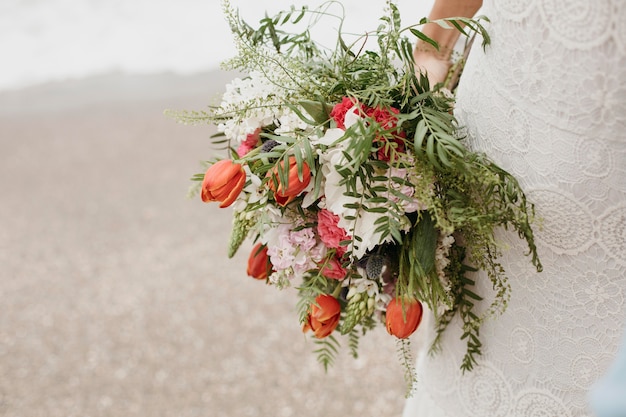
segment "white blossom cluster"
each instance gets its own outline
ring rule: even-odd
[[[367,274],[362,268],[358,268],[358,271],[361,277],[344,281],[344,286],[349,286],[349,290],[346,296],[347,299],[352,298],[355,294],[366,293],[368,298],[374,299],[374,307],[377,312],[385,312],[388,305],[392,298],[390,294],[383,292],[377,281],[367,278]]]
[[[289,101],[284,89],[268,81],[267,77],[259,72],[251,72],[248,77],[235,79],[227,85],[217,114],[224,116],[226,120],[218,125],[218,131],[223,132],[227,138],[238,144],[243,142],[249,134],[253,134],[258,129],[275,123],[278,127],[274,133],[281,134],[292,132],[297,129],[304,129],[308,126],[288,107],[283,104]]]

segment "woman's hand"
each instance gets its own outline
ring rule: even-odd
[[[437,83],[445,81],[446,77],[451,66],[451,54],[455,44],[459,36],[459,31],[455,29],[445,29],[435,23],[430,23],[425,25],[422,31],[424,34],[437,42],[439,46],[439,51],[431,45],[422,41],[418,41],[414,49],[415,68],[417,73],[424,72],[427,74],[431,87]],[[482,5],[482,0],[436,0],[429,15],[429,20],[434,20],[455,17],[473,17]]]
[[[414,50],[415,70],[418,75],[421,73],[426,75],[432,88],[435,84],[444,82],[452,64],[450,58],[443,56],[436,51],[431,51],[426,48],[422,49],[419,44]],[[434,49],[431,45],[427,46]]]

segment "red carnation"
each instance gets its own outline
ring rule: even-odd
[[[336,104],[331,111],[330,116],[334,119],[336,123],[338,128],[345,130],[345,117],[348,111],[356,105],[354,99],[348,97],[344,97],[341,103]]]

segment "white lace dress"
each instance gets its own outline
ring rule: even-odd
[[[481,334],[484,345],[480,366],[463,375],[458,368],[465,348],[457,328],[449,330],[443,344],[444,352],[433,357],[427,356],[429,325],[428,319],[416,334],[415,344],[419,344],[417,393],[406,403],[405,417],[496,417],[500,416],[547,417],[592,416],[587,406],[587,393],[591,385],[606,371],[616,353],[626,325],[626,28],[626,0],[487,0],[481,12],[491,19],[492,44],[485,53],[475,44],[458,92],[457,117],[467,130],[472,148],[483,151],[517,177],[535,205],[542,224],[535,227],[544,273],[535,273],[521,241],[507,232],[498,236],[508,248],[503,259],[512,287],[512,298],[505,314],[486,323]],[[484,295],[490,292],[488,283],[479,288]]]

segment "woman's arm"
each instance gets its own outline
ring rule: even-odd
[[[416,63],[416,70],[421,71],[425,71],[428,75],[431,85],[444,81],[451,64],[450,58],[454,47],[460,35],[459,31],[454,29],[445,29],[435,23],[426,24],[422,29],[423,33],[438,43],[440,47],[438,51],[431,45],[422,41],[418,40],[415,46],[413,55]],[[429,15],[429,19],[433,20],[452,17],[473,17],[482,5],[482,0],[436,0]]]

